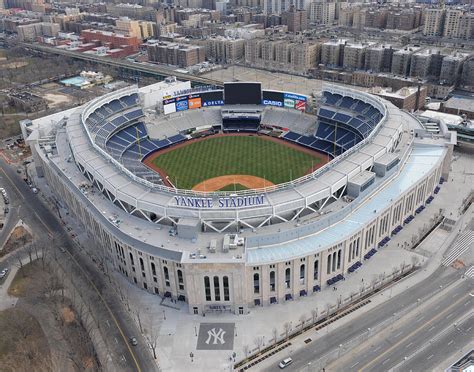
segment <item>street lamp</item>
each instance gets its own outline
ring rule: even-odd
[[[194,326],[195,334],[196,337],[197,335],[197,328],[198,327]]]
[[[165,321],[166,319],[166,317],[165,310],[163,310],[163,317]]]
[[[193,362],[194,354],[191,352],[190,354],[191,362]]]

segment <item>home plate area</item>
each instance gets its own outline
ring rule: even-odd
[[[232,350],[234,342],[234,333],[235,323],[201,323],[199,327],[199,331],[197,345],[196,350]]]

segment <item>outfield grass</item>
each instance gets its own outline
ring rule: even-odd
[[[153,161],[154,165],[163,170],[176,187],[190,189],[197,184],[205,180],[218,176],[238,174],[262,177],[276,184],[282,183],[303,176],[312,166],[321,162],[321,156],[311,154],[262,138],[254,136],[225,136],[210,138],[181,147],[158,156]]]

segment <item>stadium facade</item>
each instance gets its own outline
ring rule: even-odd
[[[189,83],[168,82],[142,88],[128,87],[97,98],[81,107],[29,122],[22,122],[22,131],[32,149],[37,175],[45,178],[60,200],[81,223],[96,243],[97,254],[108,269],[118,271],[138,287],[161,296],[187,302],[191,314],[222,311],[244,314],[253,306],[264,306],[312,295],[344,278],[350,280],[352,272],[363,269],[363,264],[430,203],[448,174],[452,151],[457,136],[448,131],[437,134],[428,133],[416,118],[378,97],[351,89],[328,85],[313,98],[289,92],[262,91],[259,84],[192,90]],[[286,183],[260,189],[231,192],[198,192],[176,188],[143,163],[144,158],[157,151],[196,137],[235,131],[255,132],[261,135],[271,135],[325,154],[332,161],[310,174]],[[245,89],[250,94],[238,96]]]

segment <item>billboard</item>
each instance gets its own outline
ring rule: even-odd
[[[201,98],[201,103],[202,107],[217,106],[225,105],[224,104],[223,93],[222,89],[218,91],[214,91],[206,92],[200,94]]]
[[[172,103],[164,104],[163,106],[164,114],[170,114],[176,112],[176,103],[174,102],[170,102]]]
[[[190,98],[188,101],[188,108],[190,109],[194,109],[201,108],[201,97],[197,97],[193,98]]]
[[[306,105],[307,97],[305,96],[292,93],[284,93],[284,107],[288,108],[292,108],[296,109],[300,111],[305,111],[306,107]]]
[[[282,92],[270,91],[263,91],[262,94],[262,105],[279,107],[283,107],[284,105],[284,95]]]
[[[186,99],[182,100],[180,100],[176,102],[176,111],[183,111],[188,110],[188,100]]]
[[[261,83],[251,82],[244,83],[238,82],[234,82],[230,83],[224,83],[224,100],[226,105],[239,104],[261,104],[262,96],[261,87]]]

